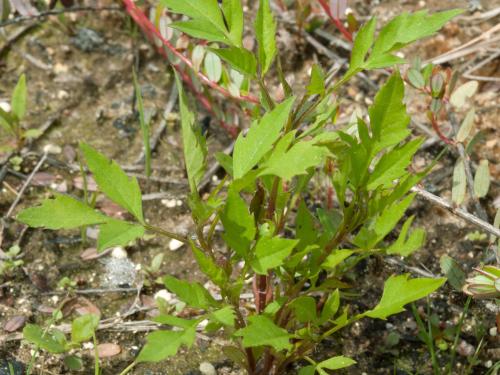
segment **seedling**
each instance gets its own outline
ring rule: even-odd
[[[300,370],[300,375],[320,374],[354,365],[356,361],[341,354],[317,363],[311,355],[317,344],[347,326],[363,318],[384,319],[405,310],[404,306],[430,294],[444,283],[444,278],[411,278],[407,275],[392,275],[386,280],[380,302],[367,311],[354,311],[344,297],[348,288],[356,288],[342,278],[360,261],[372,255],[409,255],[424,244],[425,234],[422,229],[410,230],[414,217],[407,218],[396,241],[391,244],[384,240],[403,217],[415,197],[409,191],[427,172],[413,174],[407,170],[423,139],[409,140],[409,118],[403,101],[405,86],[397,68],[377,94],[366,119],[357,118],[353,124],[335,131],[327,130],[326,126],[335,122],[340,103],[337,96],[341,87],[359,72],[406,63],[394,53],[414,41],[431,35],[460,11],[454,10],[430,15],[425,11],[397,16],[375,36],[376,19],[372,19],[357,32],[348,71],[331,85],[327,85],[326,75],[318,65],[314,67],[305,94],[293,94],[276,59],[276,24],[268,0],[262,0],[254,24],[258,46],[257,54],[242,47],[243,12],[240,0],[223,0],[221,8],[215,0],[163,0],[161,5],[188,18],[168,25],[194,37],[206,39],[211,44],[208,50],[230,68],[259,86],[262,101],[253,108],[251,127],[237,137],[232,154],[215,154],[227,175],[211,193],[202,197],[198,190],[205,173],[208,153],[206,143],[178,75],[177,79],[185,165],[190,189],[189,200],[194,228],[192,234],[179,233],[149,224],[144,217],[141,192],[137,180],[126,175],[116,163],[86,144],[79,145],[86,163],[101,191],[130,213],[130,222],[111,218],[74,198],[58,194],[37,206],[22,211],[17,218],[30,226],[58,230],[93,225],[99,226],[98,250],[121,246],[150,232],[178,240],[190,247],[200,269],[218,288],[217,300],[202,284],[169,276],[163,278],[164,286],[188,307],[199,312],[197,318],[187,319],[163,312],[155,321],[171,328],[149,333],[146,343],[134,362],[121,373],[126,373],[139,363],[161,361],[176,354],[180,348],[193,346],[197,325],[208,319],[205,331],[218,331],[232,343],[223,348],[226,355],[252,375],[284,374],[291,363],[304,359],[310,363]],[[313,180],[326,179],[335,195],[327,206],[313,211],[308,192]],[[265,80],[275,67],[287,97],[279,103],[272,99]],[[242,298],[247,281],[251,281],[255,304],[242,304]],[[216,226],[223,225],[224,249],[215,246]],[[224,64],[221,77],[229,77]]]
[[[20,150],[24,144],[25,140],[38,137],[41,133],[39,129],[31,129],[25,130],[22,126],[22,121],[25,117],[27,104],[27,99],[26,78],[23,73],[19,79],[13,91],[10,106],[10,111],[0,108],[0,127],[12,136],[14,137],[16,146],[15,149]]]
[[[80,370],[83,366],[82,361],[78,356],[68,354],[70,350],[80,348],[82,343],[92,339],[94,344],[95,354],[94,352],[95,362],[95,375],[100,375],[99,364],[99,360],[97,350],[97,342],[95,332],[99,323],[99,316],[91,314],[84,315],[73,320],[71,327],[71,339],[68,341],[65,334],[60,330],[51,326],[63,316],[58,308],[53,314],[46,328],[40,326],[35,324],[28,324],[23,330],[24,339],[31,343],[35,346],[35,351],[27,371],[27,375],[31,374],[33,364],[39,350],[43,350],[53,354],[65,354],[63,361],[70,370]]]

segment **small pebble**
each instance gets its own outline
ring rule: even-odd
[[[155,300],[160,298],[166,301],[167,302],[171,302],[173,299],[173,295],[165,289],[163,289],[154,294],[154,298]]]
[[[11,107],[9,103],[4,101],[0,101],[0,108],[6,112],[10,112],[11,111]]]
[[[126,250],[122,247],[119,246],[112,249],[111,255],[113,258],[120,259],[124,259],[128,257]]]
[[[199,367],[200,372],[204,375],[217,375],[217,373],[215,368],[211,363],[207,362],[202,362]]]
[[[183,246],[183,242],[179,241],[175,239],[172,239],[169,243],[169,248],[171,251],[175,251],[179,249]]]
[[[48,144],[43,147],[43,151],[48,154],[60,154],[62,151],[61,147],[52,144]]]
[[[498,331],[497,327],[493,327],[489,329],[489,335],[494,337],[497,336],[498,332]]]

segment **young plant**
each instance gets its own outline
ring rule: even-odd
[[[37,206],[22,211],[17,218],[30,226],[51,229],[68,229],[91,225],[99,226],[98,250],[126,244],[150,231],[188,244],[201,271],[217,286],[220,298],[216,298],[201,284],[169,275],[163,278],[164,286],[190,308],[200,312],[195,319],[187,319],[164,313],[154,319],[166,327],[176,327],[150,333],[138,357],[123,373],[129,372],[137,363],[160,361],[175,355],[181,347],[193,346],[198,324],[207,319],[206,332],[218,331],[233,343],[224,348],[224,353],[252,375],[283,374],[291,363],[304,359],[310,363],[299,371],[301,375],[319,374],[353,365],[355,361],[340,354],[319,363],[309,356],[317,344],[341,329],[363,318],[383,319],[405,310],[404,306],[430,294],[442,285],[446,279],[410,278],[408,274],[390,276],[385,282],[380,303],[366,311],[355,311],[344,298],[345,290],[357,286],[346,282],[343,276],[364,259],[373,255],[409,255],[424,244],[425,234],[421,229],[409,231],[414,217],[405,220],[397,240],[391,244],[384,240],[403,217],[414,197],[409,190],[425,176],[425,172],[413,174],[407,170],[423,139],[409,140],[409,117],[403,102],[405,87],[397,69],[382,87],[369,110],[369,120],[360,118],[345,128],[330,132],[325,126],[334,123],[339,108],[338,93],[343,84],[362,70],[396,66],[406,61],[393,53],[416,40],[431,35],[460,11],[449,11],[429,15],[425,11],[395,17],[375,37],[376,19],[370,20],[357,34],[348,71],[331,86],[326,85],[325,75],[319,66],[315,66],[305,93],[298,99],[286,82],[278,64],[276,69],[287,96],[281,103],[274,102],[264,80],[272,69],[277,53],[275,36],[276,24],[268,0],[261,0],[255,23],[258,50],[256,54],[242,46],[243,12],[240,0],[224,0],[220,8],[216,0],[163,0],[162,5],[189,18],[168,25],[195,37],[214,43],[208,50],[260,87],[261,103],[253,109],[253,121],[247,133],[238,135],[232,155],[221,153],[215,155],[228,176],[205,198],[198,191],[206,170],[207,150],[205,140],[177,75],[184,158],[190,190],[189,200],[195,231],[188,236],[148,224],[144,217],[140,190],[137,180],[126,175],[119,166],[86,144],[79,146],[101,192],[130,213],[130,221],[113,219],[74,198],[59,194]],[[313,210],[309,190],[318,177],[328,181],[336,195],[326,207]],[[254,305],[243,304],[241,295],[246,292],[247,281],[251,281]],[[222,223],[224,248],[215,245],[216,227]]]
[[[35,138],[40,135],[40,131],[37,129],[31,129],[27,130],[23,129],[22,124],[21,124],[26,114],[27,98],[26,79],[24,73],[19,79],[13,91],[10,106],[10,112],[0,107],[0,127],[4,129],[8,133],[15,138],[15,149],[20,150],[24,144],[26,139]]]
[[[99,364],[99,360],[97,350],[97,341],[95,333],[99,323],[99,316],[92,314],[83,315],[73,320],[71,327],[71,339],[68,341],[65,334],[59,329],[52,327],[53,324],[62,318],[61,310],[57,308],[54,312],[46,328],[40,326],[35,324],[29,324],[24,327],[23,332],[23,338],[35,346],[35,350],[26,374],[30,374],[39,349],[54,354],[64,354],[63,362],[71,370],[77,371],[83,369],[83,363],[81,359],[75,355],[69,354],[69,350],[80,348],[82,343],[92,339],[94,344],[95,370],[95,375],[100,375]]]

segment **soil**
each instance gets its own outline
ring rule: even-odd
[[[0,56],[0,101],[8,101],[19,74],[26,73],[29,93],[28,115],[24,123],[27,128],[38,128],[47,123],[52,124],[39,139],[25,146],[18,170],[6,175],[0,195],[0,212],[6,213],[22,185],[37,163],[46,145],[59,146],[59,152],[51,155],[24,194],[15,212],[35,204],[55,190],[82,197],[77,156],[78,142],[87,142],[138,176],[144,194],[161,193],[160,198],[145,201],[145,215],[151,224],[189,234],[192,230],[186,195],[187,187],[182,158],[182,145],[175,108],[153,157],[153,178],[148,182],[136,160],[142,149],[141,131],[133,103],[132,67],[138,62],[138,75],[147,111],[152,115],[153,132],[158,127],[173,88],[173,76],[165,61],[142,35],[131,27],[130,20],[121,12],[72,13],[38,22]],[[24,264],[7,275],[0,276],[0,327],[15,317],[24,316],[27,322],[42,324],[50,318],[52,310],[64,301],[100,311],[102,319],[111,319],[130,312],[137,302],[145,308],[128,316],[125,320],[137,323],[130,328],[122,325],[98,331],[97,338],[100,343],[114,343],[120,345],[121,353],[102,361],[103,374],[117,374],[131,363],[144,343],[145,331],[152,326],[139,324],[154,315],[153,296],[163,287],[154,281],[158,276],[170,274],[185,279],[206,282],[188,249],[169,250],[170,241],[151,236],[125,249],[135,274],[129,284],[117,286],[125,291],[101,292],[111,253],[98,259],[82,260],[82,253],[95,245],[94,233],[90,229],[85,242],[77,231],[59,231],[27,230],[11,219],[5,219],[0,244],[4,251],[14,244],[19,244]],[[373,258],[359,264],[352,278],[361,297],[351,303],[353,313],[375,305],[380,296],[384,279],[392,273],[412,272],[415,268],[437,275],[441,274],[439,259],[443,255],[453,256],[467,273],[491,256],[488,237],[480,235],[477,228],[418,198],[407,214],[416,216],[414,226],[424,227],[427,232],[426,246],[414,255],[395,264],[385,264],[383,259]],[[313,356],[319,360],[341,354],[355,358],[358,365],[344,371],[349,374],[433,374],[428,349],[417,336],[417,327],[411,310],[386,320],[364,320],[351,326],[317,348]],[[498,134],[500,64],[497,58],[474,73],[485,77],[496,77],[496,82],[482,81],[474,102],[477,110],[476,127],[483,134],[471,157],[473,163],[488,159],[493,182],[489,194],[481,202],[491,221],[500,205],[498,180],[500,147]],[[494,301],[473,300],[464,322],[457,359],[458,369],[467,367],[474,351],[479,348],[477,363],[472,367],[471,374],[486,374],[489,367],[500,360],[500,343],[495,330],[499,307]],[[223,339],[219,337],[199,335],[195,346],[162,363],[137,366],[132,374],[198,375],[200,362],[211,362],[220,374],[243,374],[241,370],[222,354]],[[453,20],[440,34],[404,50],[407,57],[431,58],[467,42],[498,23],[498,17],[482,21]],[[318,61],[324,66],[331,66],[331,60],[321,54],[294,29],[283,22],[279,40],[288,76],[295,87],[304,87],[305,77],[313,62]],[[467,298],[448,285],[431,297],[429,305],[423,300],[416,305],[424,317],[430,309],[444,343],[451,347],[452,339],[446,337],[447,329],[456,326]],[[355,14],[362,20],[376,14],[381,23],[402,12],[427,8],[431,11],[468,6],[468,1],[363,1],[350,1]],[[9,374],[2,360],[10,360],[20,370],[31,360],[31,347],[21,340],[21,328],[9,333],[0,329],[0,374]],[[363,79],[355,78],[344,90],[341,118],[348,118],[356,110],[365,113],[375,92]],[[445,198],[451,197],[451,178],[456,155],[447,152],[424,182],[425,189]],[[42,353],[35,366],[37,373],[52,374],[70,373],[62,364],[61,357]],[[232,142],[227,133],[212,118],[208,140],[210,150],[222,150]],[[416,158],[414,168],[422,170],[442,151],[443,145],[438,141],[430,143]],[[426,124],[423,98],[411,91],[408,95],[408,108],[415,121]],[[78,290],[99,290],[94,293],[83,295],[61,292],[57,284],[64,276],[74,281]],[[85,360],[84,374],[93,374],[92,350],[74,351]],[[161,271],[152,275],[144,272],[157,254],[164,254]],[[114,216],[126,215],[110,202],[100,198],[97,205]],[[464,14],[470,18],[500,6],[500,1],[482,1],[484,9]],[[347,51],[314,34],[317,39],[341,57],[348,58]],[[384,81],[385,75],[377,71],[367,77],[378,86]],[[452,68],[463,69],[472,56],[449,63]],[[27,24],[4,27],[7,36]],[[320,27],[335,35],[341,35],[326,22]],[[0,133],[0,145],[12,143],[5,133]],[[446,366],[447,350],[437,355]],[[290,375],[296,373],[300,363],[289,370]],[[200,122],[207,115],[200,106]],[[422,135],[420,128],[414,127],[414,135]],[[69,310],[66,320],[78,313]],[[139,287],[141,299],[134,290],[124,290]],[[4,164],[9,152],[0,156]]]

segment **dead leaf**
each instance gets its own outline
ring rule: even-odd
[[[98,307],[85,297],[78,297],[78,302],[76,305],[74,310],[80,315],[91,314],[101,316],[101,312]]]
[[[98,357],[101,358],[106,358],[118,355],[121,351],[121,347],[119,345],[111,343],[102,343],[97,346]]]
[[[7,332],[11,333],[16,331],[23,327],[25,325],[27,318],[24,316],[14,316],[5,323],[3,329]]]
[[[86,177],[87,181],[87,191],[89,191],[94,192],[98,190],[97,184],[96,183],[92,176],[88,176]],[[83,181],[83,177],[79,176],[78,176],[73,179],[73,181],[74,187],[78,189],[83,190],[84,183]]]
[[[14,8],[18,11],[21,16],[35,16],[39,14],[39,13],[36,8],[33,7],[28,0],[10,0],[10,2],[13,8]]]
[[[96,248],[87,248],[80,254],[80,258],[85,261],[96,259],[103,255],[101,254],[103,253],[98,253]]]
[[[55,175],[47,172],[39,172],[34,175],[34,176],[32,180],[32,185],[37,186],[42,186],[46,187],[56,182],[57,178]]]
[[[103,201],[98,204],[98,208],[108,216],[121,219],[124,218],[126,211],[121,207],[117,204],[108,199],[104,199]]]

